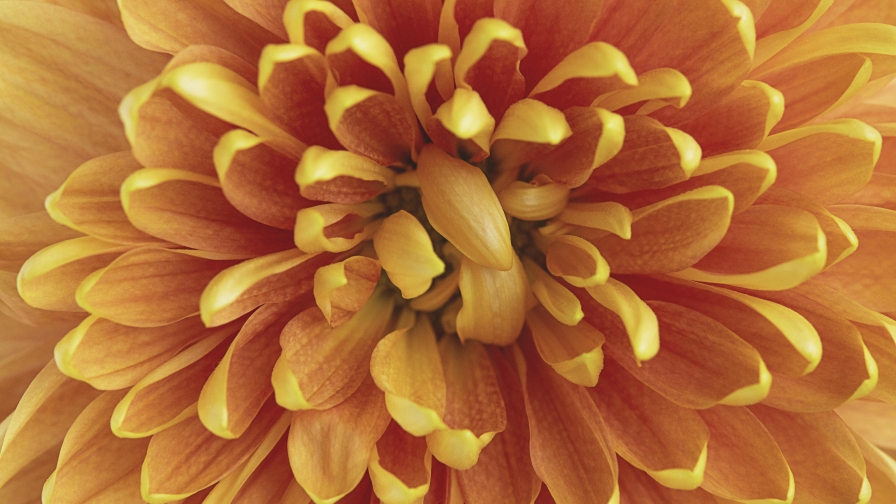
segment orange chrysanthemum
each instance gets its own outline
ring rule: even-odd
[[[0,323],[0,437],[0,503],[213,503],[558,504],[896,503],[896,463],[880,448],[895,449],[892,423],[896,417],[896,200],[896,6],[889,0],[120,0],[0,1],[0,174]]]

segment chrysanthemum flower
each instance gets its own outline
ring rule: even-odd
[[[0,244],[2,321],[0,371],[0,503],[411,503],[532,504],[896,503],[896,462],[874,444],[893,451],[896,390],[896,140],[896,9],[891,0],[190,0],[0,1]]]

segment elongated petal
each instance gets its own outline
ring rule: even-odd
[[[368,376],[360,386],[344,401],[330,409],[301,411],[294,414],[290,425],[288,447],[290,464],[297,481],[317,504],[332,504],[339,500],[357,486],[367,470],[369,457],[377,442],[386,430],[390,420],[381,391],[376,386]]]
[[[49,502],[62,501],[78,504],[103,499],[113,502],[136,503],[141,502],[139,490],[140,468],[150,440],[127,440],[118,438],[107,428],[106,421],[123,393],[119,392],[105,392],[84,409],[70,428],[63,442],[56,469],[44,489],[42,497]]]
[[[271,397],[246,432],[239,439],[227,440],[219,437],[207,430],[197,417],[192,417],[152,437],[141,474],[141,491],[143,499],[152,504],[159,504],[187,497],[219,481],[250,457],[260,445],[270,438],[278,440],[289,426],[289,415],[276,405]]]
[[[434,331],[428,317],[421,314],[412,328],[399,329],[384,337],[377,345],[371,357],[370,372],[376,384],[385,394],[386,406],[390,414],[402,428],[414,435],[420,436],[428,434],[434,430],[446,427],[442,419],[445,411],[446,391],[445,378]]]
[[[758,351],[771,372],[780,373],[792,376],[802,376],[814,370],[822,359],[822,345],[817,332],[810,322],[793,310],[782,305],[735,291],[687,281],[668,279],[659,280],[631,276],[623,279],[643,299],[671,302],[694,310],[719,322],[746,341]]]
[[[157,327],[178,321],[199,313],[201,294],[213,277],[236,262],[226,256],[204,254],[197,251],[141,248],[129,252],[121,256],[105,268],[89,276],[78,288],[76,296],[79,305],[91,313],[118,323],[138,327]]]
[[[523,266],[533,294],[543,307],[558,321],[569,326],[575,326],[584,317],[580,303],[572,292],[554,278],[528,257],[523,257]]]
[[[315,300],[331,327],[337,327],[347,321],[362,308],[373,292],[380,278],[382,269],[378,260],[362,256],[354,256],[344,261],[335,263],[318,269],[315,273],[314,280],[315,284],[314,291]]]
[[[80,311],[73,295],[82,281],[90,275],[107,266],[132,247],[108,242],[87,236],[59,242],[44,249],[33,255],[23,264],[16,279],[17,289],[23,300],[30,305],[40,309],[62,311]]]
[[[513,252],[511,247],[509,228],[498,199],[481,170],[473,166],[449,156],[437,147],[429,145],[424,148],[420,156],[417,170],[426,214],[432,226],[468,257],[480,265],[504,271],[509,270],[513,263]]]
[[[731,192],[720,186],[706,186],[637,210],[633,212],[631,239],[627,240],[617,236],[607,236],[594,242],[614,273],[657,273],[678,271],[696,263],[720,243],[728,230],[733,209],[734,199]]]
[[[605,340],[604,335],[588,323],[583,321],[572,327],[561,324],[542,307],[537,307],[527,313],[526,320],[539,354],[557,373],[574,383],[592,388],[597,382],[604,364],[604,355],[601,347]]]
[[[509,271],[501,271],[482,266],[467,258],[463,259],[460,269],[459,285],[463,306],[457,316],[457,329],[459,337],[463,340],[477,340],[485,343],[505,345],[514,341],[518,336],[525,317],[525,300],[529,288],[525,272],[519,258],[513,254],[513,265]]]
[[[631,239],[632,212],[625,206],[615,202],[582,203],[578,202],[570,202],[558,217],[559,221],[570,224],[612,233],[625,240]],[[607,233],[600,233],[601,237]]]
[[[523,387],[530,432],[530,453],[534,470],[545,483],[555,499],[565,503],[614,503],[618,493],[616,478],[618,469],[606,426],[597,408],[584,389],[560,377],[542,361],[530,340],[523,339],[523,351],[514,348],[516,363]]]
[[[465,471],[455,472],[464,500],[470,504],[530,504],[541,483],[532,466],[529,456],[529,430],[522,389],[516,372],[510,358],[495,350],[489,350],[507,413],[507,425],[505,430],[497,435],[482,451],[476,465]]]
[[[693,91],[689,81],[681,72],[671,68],[659,68],[644,73],[638,76],[638,85],[631,88],[624,88],[608,92],[596,98],[590,105],[603,107],[611,111],[615,111],[639,104],[643,104],[638,110],[640,116],[669,105],[679,108],[685,106],[692,96]]]
[[[313,290],[313,277],[317,269],[333,262],[336,256],[326,253],[307,254],[295,249],[277,253],[248,260],[225,269],[209,281],[202,292],[200,303],[202,320],[206,326],[214,327],[236,319],[263,304],[291,301]]]
[[[457,338],[444,336],[439,344],[442,365],[445,375],[446,395],[444,421],[447,429],[437,430],[427,435],[427,445],[437,459],[450,467],[460,470],[468,469],[476,464],[482,449],[488,445],[496,434],[504,430],[507,424],[506,413],[495,371],[490,361],[486,348],[480,342],[470,341],[462,344]]]
[[[221,137],[214,149],[213,154],[214,163],[221,189],[228,202],[241,213],[260,223],[281,229],[293,229],[295,222],[295,215],[301,209],[315,204],[301,196],[300,191],[294,182],[295,161],[264,143],[262,139],[244,130],[232,130]]]
[[[148,437],[196,414],[196,403],[203,384],[214,370],[216,363],[222,359],[238,327],[228,327],[229,330],[219,330],[213,335],[195,344],[151,372],[132,387],[117,405],[110,421],[114,433],[120,437],[135,438]]]
[[[573,286],[580,287],[587,287],[607,282],[609,275],[609,265],[594,245],[586,240],[576,236],[559,236],[549,243],[545,252],[547,269],[554,275],[562,278]]]
[[[798,285],[822,270],[827,259],[827,238],[813,214],[799,208],[777,205],[755,205],[747,210],[733,217],[728,232],[718,245],[691,268],[674,275],[682,278],[764,290],[784,290]]]
[[[865,476],[865,464],[859,448],[847,427],[833,411],[811,414],[787,412],[759,405],[750,408],[752,413],[759,419],[772,435],[790,465],[796,485],[796,499],[810,498],[825,499],[836,498],[845,502],[869,502],[871,488]]]
[[[292,485],[298,486],[289,467],[287,444],[288,435],[277,429],[266,437],[249,458],[214,486],[208,496],[206,501],[210,503],[225,502],[232,504],[243,504],[254,501],[259,502],[308,504],[310,498],[302,491],[289,490]],[[279,439],[275,434],[280,434]]]
[[[837,415],[857,434],[856,438],[861,437],[865,442],[884,450],[893,451],[894,445],[892,434],[887,427],[892,421],[894,414],[894,405],[870,401],[852,401],[836,409]]]
[[[418,120],[424,125],[432,118],[434,111],[446,100],[445,96],[450,96],[454,89],[454,82],[451,58],[453,54],[450,48],[443,44],[428,44],[421,47],[411,49],[404,58],[404,74],[408,86],[411,103]]]
[[[185,246],[213,252],[258,255],[286,249],[292,245],[289,232],[264,225],[250,219],[231,206],[226,200],[216,179],[181,170],[148,168],[132,173],[121,186],[121,202],[128,219],[138,228],[150,234]]]
[[[633,502],[663,502],[669,504],[719,504],[717,500],[711,494],[700,489],[689,491],[671,489],[661,485],[653,479],[645,472],[634,467],[623,459],[619,457],[618,461],[619,467],[619,482],[621,502],[626,503]]]
[[[638,366],[633,358],[625,352],[623,347],[607,333],[606,352],[638,379],[676,404],[695,409],[707,408],[716,404],[739,405],[754,404],[766,398],[772,383],[772,377],[757,351],[751,346],[721,324],[694,311],[667,302],[651,301],[649,305],[657,315],[663,340],[662,349],[655,358]]]
[[[396,423],[392,422],[372,450],[368,467],[374,491],[381,501],[386,504],[411,504],[418,501],[428,492],[430,485],[432,457],[427,448],[425,440],[411,435]]]
[[[310,46],[323,54],[326,44],[342,29],[352,24],[353,19],[334,2],[311,0],[293,0],[288,3],[282,15],[282,20],[288,34],[290,42],[294,44]]]
[[[101,390],[115,390],[132,386],[151,371],[168,360],[189,344],[212,335],[213,330],[207,330],[198,317],[191,317],[175,323],[158,327],[138,328],[118,324],[96,316],[90,316],[64,336],[55,346],[56,364],[63,373],[73,378],[84,381]]]
[[[303,312],[293,319],[282,331],[280,341],[283,352],[273,371],[273,381],[278,403],[291,410],[304,409],[325,409],[340,403],[352,394],[362,383],[365,373],[357,373],[358,369],[366,367],[376,343],[380,340],[392,314],[394,300],[380,292],[374,294],[361,310],[347,322],[336,328],[331,328],[319,309],[314,307]]]
[[[413,117],[396,98],[388,94],[353,85],[338,87],[328,95],[324,108],[331,129],[341,144],[350,151],[367,157],[383,165],[410,164],[415,156],[415,137],[418,129]]]
[[[703,482],[710,431],[697,413],[677,405],[652,390],[629,374],[625,369],[614,361],[608,360],[601,379],[596,387],[588,390],[607,426],[615,450],[623,458],[665,486],[683,490],[693,490]]]
[[[52,360],[37,376],[22,397],[16,410],[10,417],[0,451],[0,484],[4,484],[45,453],[56,454],[66,432],[84,408],[101,393],[85,384],[68,378],[57,370]]]
[[[703,488],[720,497],[742,501],[762,501],[770,504],[792,502],[795,490],[793,474],[773,437],[757,418],[747,408],[737,407],[717,406],[698,412],[709,428],[709,454]]]
[[[434,278],[445,272],[445,264],[435,253],[431,240],[424,227],[414,216],[403,210],[386,218],[375,235],[373,241],[375,250],[389,278],[402,292],[402,296],[406,299],[415,298],[428,290]]]
[[[657,318],[649,306],[636,295],[629,287],[610,277],[605,284],[587,287],[584,293],[578,290],[573,291],[582,303],[586,321],[608,336],[614,336],[623,340],[627,339],[636,362],[648,360],[654,357],[659,349],[659,334]]]

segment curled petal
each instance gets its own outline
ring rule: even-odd
[[[442,44],[429,44],[422,47],[411,49],[404,58],[405,75],[413,108],[420,123],[425,125],[433,115],[433,110],[438,108],[454,90],[454,81],[451,60],[453,54],[450,48]]]
[[[304,208],[297,213],[294,237],[295,244],[301,250],[308,253],[326,252],[344,252],[373,236],[380,222],[376,217],[384,210],[383,204],[375,201],[355,205],[325,204]]]
[[[578,290],[573,291],[581,301],[586,321],[606,334],[629,339],[633,356],[638,363],[651,359],[656,356],[659,349],[659,331],[657,318],[652,309],[643,301],[626,284],[609,277],[605,283],[587,287],[584,294]]]
[[[301,194],[307,199],[345,204],[361,203],[370,199],[393,187],[394,171],[378,164],[365,157],[340,150],[329,150],[323,147],[313,146],[305,151],[295,173],[295,180],[301,189]]]
[[[543,307],[558,321],[569,326],[576,326],[584,315],[579,301],[569,290],[541,268],[538,264],[528,257],[524,257],[522,261],[525,273],[528,278],[531,290]]]
[[[322,54],[328,42],[338,34],[340,30],[349,26],[353,23],[352,18],[332,2],[320,0],[291,0],[286,6],[282,17],[290,42],[294,44],[310,46]]]
[[[368,469],[375,494],[384,504],[411,504],[418,501],[429,492],[431,476],[432,455],[428,451],[425,439],[415,437],[402,429],[398,423],[392,422],[371,451]]]
[[[510,215],[521,219],[533,221],[544,220],[556,216],[563,211],[566,206],[569,195],[569,188],[551,182],[549,178],[543,175],[538,175],[531,182],[516,181],[512,182],[498,193],[498,197],[503,209]]]
[[[562,325],[541,306],[527,312],[526,320],[539,354],[556,372],[573,383],[592,388],[597,382],[604,364],[604,355],[601,347],[605,340],[604,335],[585,321],[573,326]]]
[[[632,235],[631,229],[633,218],[632,213],[627,207],[615,202],[583,203],[571,202],[564,209],[557,219],[561,222],[592,229],[610,232],[625,240],[631,239]]]
[[[355,256],[343,261],[318,268],[314,275],[314,294],[316,302],[331,327],[335,328],[349,320],[353,315],[361,309],[372,294],[380,278],[381,267],[379,261],[363,256]]]
[[[403,59],[406,53],[415,48],[430,43],[436,42],[438,38],[439,21],[442,4],[439,0],[430,0],[414,3],[412,6],[401,0],[392,0],[386,3],[369,0],[360,0],[356,6],[360,18],[383,36],[394,50],[399,61]]]
[[[506,272],[480,265],[465,257],[460,267],[459,285],[463,306],[457,316],[457,332],[462,341],[475,340],[490,344],[507,345],[517,338],[524,322],[528,284],[523,265],[514,253],[512,267]]]
[[[637,86],[607,92],[595,98],[588,106],[598,106],[611,111],[616,111],[635,104],[645,103],[638,113],[644,115],[667,105],[671,105],[677,108],[683,108],[691,98],[693,91],[687,78],[677,70],[670,68],[659,68],[637,76]]]
[[[503,170],[513,170],[533,159],[552,150],[572,135],[573,131],[563,112],[539,101],[526,98],[514,103],[508,108],[493,134],[491,140],[491,158]]]
[[[576,236],[567,235],[558,237],[549,242],[545,251],[547,267],[551,274],[562,278],[573,286],[580,287],[588,287],[606,282],[609,277],[609,266],[596,247],[586,240]]]
[[[429,289],[433,279],[445,272],[445,264],[434,251],[431,239],[426,230],[414,216],[402,210],[384,219],[373,240],[374,248],[389,278],[402,292],[402,298],[411,299],[420,296]]]
[[[425,123],[427,132],[434,143],[450,154],[474,161],[480,161],[488,157],[490,140],[495,128],[495,121],[477,92],[458,87],[454,92],[452,96],[440,106],[430,120]]]

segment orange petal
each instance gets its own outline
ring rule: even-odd
[[[469,258],[482,266],[506,271],[511,269],[513,252],[511,246],[509,228],[498,199],[481,170],[464,162],[451,157],[436,146],[427,145],[421,153],[417,171],[423,196],[423,205],[431,225]]]
[[[339,500],[357,486],[366,472],[370,455],[389,424],[389,417],[381,391],[377,389],[368,375],[358,389],[342,402],[328,409],[294,412],[289,431],[288,449],[290,462],[295,478],[313,500],[319,504],[332,504]]]
[[[504,431],[498,434],[482,451],[476,465],[466,471],[456,471],[457,481],[466,503],[473,504],[530,504],[541,486],[541,481],[533,470],[529,456],[529,431],[522,389],[516,372],[511,361],[499,351],[490,350],[493,365],[501,391],[507,414],[507,425]]]
[[[55,456],[66,432],[85,407],[101,393],[83,383],[71,379],[61,374],[56,368],[55,363],[51,361],[37,376],[22,397],[16,411],[10,415],[0,453],[0,485],[3,485],[18,473],[26,468],[45,453],[51,453]]]
[[[438,108],[435,113],[424,125],[428,134],[433,142],[451,155],[475,162],[481,161],[488,157],[490,140],[495,129],[495,122],[478,93],[464,88],[454,89],[453,95]]]
[[[532,293],[541,304],[556,320],[568,326],[576,326],[584,316],[580,303],[572,292],[545,271],[528,256],[523,256],[523,262],[524,270],[529,282]]]
[[[362,256],[355,256],[345,260],[319,268],[314,274],[314,295],[317,304],[326,318],[330,326],[334,328],[346,322],[361,309],[372,294],[379,280],[382,269],[378,260]]]
[[[868,503],[877,504],[896,498],[896,465],[891,456],[867,442],[860,436],[854,436],[859,445],[865,459],[866,467],[866,475],[873,490],[872,500]]]
[[[539,354],[556,372],[573,383],[592,388],[597,382],[604,364],[604,355],[601,347],[605,340],[604,335],[586,322],[581,322],[572,327],[561,324],[548,313],[544,308],[539,306],[527,313],[526,320]]]
[[[392,422],[371,451],[368,469],[376,496],[385,504],[411,504],[418,501],[428,492],[430,485],[432,456],[429,452],[424,439],[413,436],[402,429],[396,422]]]
[[[819,276],[820,281],[836,289],[869,308],[879,311],[896,311],[890,282],[880,282],[882,275],[888,275],[891,268],[891,244],[896,238],[896,211],[856,205],[838,205],[829,208],[833,214],[842,219],[854,231],[859,242],[859,247],[854,253]]]
[[[515,253],[512,268],[507,272],[484,267],[465,257],[460,267],[459,285],[463,306],[457,316],[457,332],[462,341],[475,340],[491,344],[505,345],[514,341],[518,336],[524,322],[528,284],[524,269]]]
[[[247,319],[223,356],[219,360],[202,388],[197,405],[199,418],[208,429],[222,438],[235,439],[244,433],[273,390],[270,378],[272,370],[280,354],[278,342],[281,331],[301,308],[289,303],[275,304],[271,303],[260,307]]]
[[[280,341],[283,352],[273,371],[272,379],[278,403],[291,410],[304,409],[324,409],[332,407],[346,399],[360,386],[366,373],[359,373],[357,369],[364,369],[376,344],[380,339],[391,317],[394,300],[380,292],[374,294],[361,310],[347,322],[335,329],[331,328],[318,308],[311,308],[296,316],[282,331]]]
[[[558,217],[558,221],[581,227],[598,230],[596,235],[603,236],[610,232],[626,240],[631,239],[632,212],[626,207],[617,202],[606,202],[588,203],[570,202]]]
[[[38,212],[11,217],[0,218],[0,269],[16,274],[28,258],[42,249],[59,242],[82,236],[79,232],[55,222],[46,211]]]
[[[80,311],[74,295],[80,283],[91,274],[107,266],[132,247],[104,241],[87,236],[60,242],[43,249],[29,258],[23,265],[16,280],[17,289],[23,300],[32,306],[45,310],[68,311]]]
[[[639,190],[660,188],[688,179],[699,165],[702,154],[700,146],[692,137],[679,130],[665,127],[654,119],[638,116],[629,116],[625,121],[626,139],[618,154],[603,165],[595,174],[591,182],[596,187],[614,193],[624,193]]]
[[[702,148],[704,156],[708,157],[739,150],[756,148],[789,110],[790,104],[778,89],[763,82],[746,80],[731,93],[701,115],[677,127],[692,136]],[[789,108],[784,108],[785,102]]]
[[[764,426],[747,408],[739,407],[716,406],[716,407],[698,412],[709,428],[709,451],[703,488],[720,497],[740,501],[757,501],[783,504],[793,501],[795,489],[794,477],[780,449]]]
[[[620,153],[620,149],[624,147],[623,140],[626,134],[626,125],[621,116],[601,108],[573,107],[564,111],[564,115],[573,135],[556,148],[532,160],[526,167],[527,173],[538,173],[546,175],[556,183],[569,187],[578,187],[587,181],[596,168],[604,166]],[[604,172],[603,167],[598,173]]]
[[[445,406],[444,423],[447,427],[428,434],[426,439],[429,449],[438,460],[455,469],[464,470],[474,466],[478,460],[481,450],[491,442],[495,435],[506,428],[507,418],[498,380],[485,347],[480,342],[470,341],[463,344],[452,336],[444,336],[439,345],[447,392]]]
[[[304,153],[295,173],[295,181],[301,189],[302,196],[312,200],[346,204],[360,203],[368,200],[393,187],[394,171],[384,167],[364,157],[341,150],[332,151],[322,147],[312,146]]]
[[[650,502],[662,502],[666,504],[719,504],[717,500],[711,494],[700,489],[689,491],[671,489],[661,485],[643,471],[634,467],[623,459],[619,457],[619,482],[621,502],[625,503]]]
[[[552,150],[571,136],[573,132],[563,112],[539,101],[526,98],[513,103],[508,109],[492,135],[490,159],[494,161],[500,170],[512,171],[533,159]],[[575,142],[579,150],[596,149],[594,142],[600,141],[598,136],[602,131],[591,131],[591,135],[584,135],[587,140],[582,146],[581,138]],[[580,131],[585,131],[589,125],[587,119],[595,120],[591,114],[572,114],[577,117],[582,116],[585,120],[582,125],[577,125]],[[608,140],[605,149],[609,149],[612,143]],[[617,131],[608,137],[619,137]],[[588,163],[587,154],[586,159],[578,164]]]
[[[847,403],[837,408],[836,413],[850,428],[855,434],[858,442],[860,437],[866,443],[882,450],[893,451],[896,446],[892,431],[889,427],[896,416],[896,408],[891,404],[861,400]],[[862,451],[867,453],[866,448]]]
[[[356,6],[357,12],[363,23],[367,24],[383,35],[395,52],[398,61],[402,61],[406,53],[413,48],[438,41],[439,20],[442,4],[436,0],[429,0],[412,4],[398,0],[392,0],[386,3],[369,0],[360,0]]]
[[[119,4],[123,21],[130,37],[141,46],[151,50],[175,53],[190,45],[213,45],[221,47],[238,55],[248,61],[256,62],[263,46],[277,41],[277,37],[244,17],[225,4],[211,1],[196,2],[178,1],[164,7],[142,0],[124,0]],[[178,15],[170,15],[174,11]]]
[[[5,318],[27,324],[31,326],[50,326],[64,324],[70,326],[79,322],[85,318],[85,312],[64,312],[45,310],[32,307],[23,300],[17,289],[17,277],[16,272],[0,271],[0,312]]]
[[[296,482],[289,466],[287,444],[288,437],[284,432],[279,437],[267,436],[262,443],[249,458],[214,486],[208,496],[207,502],[226,502],[230,504],[250,504],[254,502],[262,502],[292,504],[308,504],[310,499]]]
[[[340,145],[329,128],[323,107],[325,102],[325,87],[328,74],[326,60],[322,54],[309,46],[297,44],[266,45],[259,61],[258,80],[259,95],[267,113],[283,125],[289,133],[308,145],[321,145],[331,149],[338,149]],[[291,2],[286,12],[298,3],[302,3],[308,6],[325,2],[306,2]]]
[[[786,292],[753,292],[752,294],[783,305],[794,310],[808,320],[817,331],[824,351],[822,359],[814,371],[804,376],[796,377],[775,374],[768,398],[763,403],[776,408],[792,411],[813,412],[829,410],[855,398],[867,395],[877,385],[878,375],[877,364],[862,341],[861,334],[846,318],[802,293],[790,291]]]
[[[131,152],[127,151],[96,158],[82,165],[72,173],[62,186],[49,196],[46,202],[47,212],[58,222],[105,241],[130,244],[152,244],[161,241],[137,229],[129,222],[119,200],[120,186],[131,173],[140,169],[141,165],[135,160]]]
[[[137,438],[151,436],[196,414],[196,402],[203,385],[224,355],[239,326],[231,326],[225,329],[219,329],[216,333],[186,349],[148,374],[132,387],[117,405],[111,419],[112,430],[118,437]]]
[[[777,205],[755,205],[732,218],[728,232],[716,247],[690,268],[673,275],[685,279],[708,282],[765,290],[782,290],[796,286],[820,272],[825,264],[828,254],[825,234],[814,215],[799,208]]]
[[[881,172],[877,172],[872,174],[870,181],[858,192],[843,201],[842,204],[851,204],[871,206],[892,210],[896,210],[896,175]],[[883,168],[890,163],[880,160],[877,166]]]
[[[587,287],[605,283],[609,275],[609,267],[595,246],[586,240],[576,236],[567,235],[558,237],[550,241],[545,251],[547,268],[554,275],[562,278],[572,285],[579,287]]]
[[[513,349],[523,388],[530,431],[530,453],[534,470],[547,486],[554,498],[563,503],[576,504],[599,504],[616,502],[618,498],[617,474],[618,469],[607,429],[597,408],[584,389],[565,380],[543,363],[530,340],[524,339],[521,343],[524,350]]]
[[[376,384],[385,394],[386,406],[393,418],[405,430],[416,436],[426,435],[437,429],[446,428],[442,419],[445,413],[446,385],[435,334],[428,316],[420,314],[412,328],[399,329],[384,337],[377,345],[371,357],[370,372]]]
[[[213,152],[214,163],[220,185],[224,196],[231,205],[244,215],[256,221],[276,228],[292,230],[295,224],[295,216],[298,211],[314,204],[301,196],[299,188],[294,184],[295,161],[289,157],[282,154],[263,142],[261,138],[243,130],[232,130],[221,137]]]
[[[259,255],[286,249],[291,247],[290,233],[261,224],[246,217],[227,202],[216,179],[180,170],[160,168],[148,168],[132,173],[121,186],[121,203],[128,218],[135,227],[152,235],[189,247],[223,253]]]
[[[289,426],[289,415],[276,405],[271,397],[261,410],[249,428],[240,438],[233,440],[222,439],[206,429],[197,417],[192,417],[155,435],[151,439],[141,475],[141,491],[143,499],[151,504],[160,504],[187,497],[219,481],[249,458],[260,445],[280,438]]]
[[[806,195],[824,205],[840,201],[860,190],[869,180],[881,150],[881,138],[877,130],[861,122],[851,119],[842,119],[795,129],[769,137],[758,148],[767,151],[775,159],[778,169],[777,183],[783,187]]]
[[[411,102],[415,113],[421,124],[425,125],[433,115],[433,111],[445,102],[445,96],[450,96],[454,90],[454,81],[451,63],[452,50],[443,44],[428,44],[408,51],[404,59],[404,73],[407,83]]]
[[[652,359],[659,351],[659,332],[656,316],[648,305],[637,296],[627,285],[609,277],[606,283],[587,287],[584,292],[577,289],[573,291],[581,302],[585,316],[584,320],[594,326],[606,335],[622,340],[628,339],[631,350],[636,362]]]
[[[619,273],[657,273],[678,271],[696,263],[722,241],[731,223],[734,200],[732,192],[720,186],[705,186],[639,209],[633,212],[631,238],[627,240],[617,236],[609,235],[593,242],[609,265],[612,272]]]
[[[836,499],[842,502],[868,502],[872,490],[865,476],[865,464],[860,450],[848,428],[833,411],[814,414],[792,413],[758,405],[750,408],[752,413],[761,421],[774,438],[788,462],[793,473],[796,486],[796,499]]]
[[[91,313],[118,323],[138,327],[156,327],[175,322],[199,313],[200,296],[209,281],[221,271],[236,262],[229,257],[195,251],[141,248],[125,253],[105,268],[94,273],[81,283],[76,294],[78,304]]]
[[[751,346],[721,324],[697,312],[666,302],[652,301],[647,303],[657,315],[663,339],[661,350],[655,358],[638,366],[622,344],[608,333],[606,352],[638,379],[676,404],[693,409],[707,408],[716,404],[739,405],[754,404],[766,398],[772,383],[772,377],[757,351]]]
[[[333,262],[336,256],[326,253],[306,254],[297,249],[293,249],[248,260],[225,269],[209,281],[202,292],[200,304],[203,323],[210,328],[236,319],[263,304],[292,301],[311,291],[313,287],[313,276],[317,269]]]
[[[290,42],[297,45],[304,45],[312,47],[322,54],[327,43],[338,34],[340,30],[352,24],[352,18],[334,2],[311,0],[292,0],[287,4],[282,16],[282,20],[288,34]]]
[[[55,352],[56,364],[63,373],[101,390],[116,390],[132,386],[147,374],[173,357],[188,345],[212,335],[215,330],[207,330],[198,317],[191,317],[165,326],[146,328],[137,328],[119,324],[92,315],[63,337],[56,345]]]
[[[487,0],[447,0],[443,6],[440,19],[439,34],[439,42],[449,45],[455,54],[460,50],[461,43],[471,31],[473,24],[481,18],[494,17],[493,1]]]
[[[684,107],[692,96],[693,91],[689,81],[681,72],[672,68],[658,68],[644,73],[638,76],[638,85],[632,88],[623,88],[605,93],[592,101],[591,106],[599,106],[612,111],[636,111],[637,115],[645,115],[659,109],[670,105],[676,108]]]
[[[503,20],[492,18],[483,18],[474,23],[468,35],[464,40],[455,64],[455,80],[457,87],[478,92],[495,121],[499,123],[509,105],[523,98],[525,90],[525,80],[520,72],[520,60],[528,53],[520,31]]]
[[[414,216],[403,210],[385,219],[373,239],[374,248],[389,278],[402,292],[402,296],[406,299],[416,298],[429,290],[432,280],[445,272],[445,265],[435,252],[430,238],[426,230]]]
[[[637,85],[639,80],[624,53],[613,46],[602,42],[593,42],[571,52],[545,75],[532,89],[529,96],[561,110],[574,106],[590,106],[595,98],[608,92]]]
[[[324,108],[331,129],[341,144],[350,151],[367,157],[383,165],[409,165],[415,156],[414,147],[418,127],[413,117],[396,98],[391,95],[353,85],[335,88],[328,96]]]
[[[633,377],[622,366],[609,359],[596,388],[589,389],[590,394],[607,426],[614,448],[619,455],[634,466],[644,471],[664,486],[682,490],[693,490],[703,483],[707,457],[707,444],[710,439],[710,431],[697,413],[672,403]]]
[[[630,276],[623,279],[642,299],[663,301],[677,304],[698,312],[719,322],[746,341],[758,351],[771,372],[801,377],[814,370],[822,359],[822,345],[815,328],[800,314],[782,305],[735,291],[687,281],[668,278],[658,279]]]
[[[372,237],[381,222],[376,217],[386,210],[380,201],[373,200],[365,203],[351,205],[333,204],[323,204],[301,209],[296,216],[294,235],[295,245],[304,252],[315,253],[324,251],[335,252],[343,252]]]

